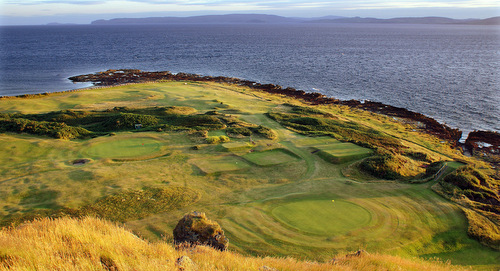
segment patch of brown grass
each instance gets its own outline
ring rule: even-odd
[[[365,254],[349,257],[341,256],[334,262],[323,263],[297,260],[293,258],[259,257],[250,257],[232,252],[220,252],[207,247],[198,246],[179,250],[175,250],[173,246],[164,242],[150,243],[139,238],[128,231],[112,223],[99,219],[89,217],[80,219],[63,218],[57,219],[41,219],[13,228],[0,230],[0,270],[179,270],[178,259],[183,256],[189,257],[192,270],[451,270],[460,268],[443,263],[375,254]]]

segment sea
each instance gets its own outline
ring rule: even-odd
[[[496,26],[462,25],[362,24],[327,24],[300,23],[296,24],[247,24],[225,25],[174,24],[164,25],[68,25],[34,26],[0,26],[0,96],[60,91],[86,87],[86,84],[73,84],[67,77],[112,69],[140,69],[146,71],[164,71],[193,73],[202,75],[236,77],[263,83],[272,83],[327,95],[342,100],[371,100],[419,112],[464,132],[464,139],[471,130],[487,130],[500,132],[500,28]]]

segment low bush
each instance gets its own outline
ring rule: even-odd
[[[392,180],[403,178],[391,165],[397,162],[392,155],[384,154],[386,155],[378,155],[365,159],[360,165],[362,170],[367,172],[376,177],[385,179]]]
[[[230,127],[226,129],[226,133],[230,136],[248,136],[252,135],[252,131],[248,128],[244,127]]]
[[[431,176],[439,172],[440,169],[444,166],[445,162],[443,161],[439,161],[437,162],[431,163],[426,169],[425,177],[426,176]]]
[[[446,176],[441,182],[454,186],[460,189],[459,192],[471,200],[491,205],[500,205],[500,198],[498,194],[498,188],[492,179],[479,172],[470,166],[462,166],[452,173]]]
[[[376,130],[365,127],[353,122],[339,120],[320,117],[307,116],[296,114],[274,113],[268,113],[267,115],[281,124],[301,134],[317,136],[322,135],[329,135],[339,140],[351,142],[362,146],[374,149],[384,149],[395,153],[400,152],[406,148],[396,139],[383,134]]]
[[[431,161],[429,157],[426,153],[418,152],[417,152],[408,151],[404,152],[404,155],[418,161],[428,162],[432,162]]]
[[[180,245],[184,243],[191,245],[207,245],[221,251],[227,250],[229,242],[220,226],[217,222],[207,219],[205,213],[193,212],[185,215],[177,224],[173,231],[174,240],[175,244]]]
[[[60,139],[66,139],[83,138],[91,135],[93,133],[81,127],[75,127],[69,126],[64,123],[41,121],[37,121],[20,118],[4,118],[0,120],[0,132],[6,132],[27,133],[37,135],[42,135]]]
[[[224,143],[230,142],[230,141],[229,137],[225,136],[221,135],[223,136],[211,136],[206,138],[207,143],[211,144],[215,144]]]
[[[251,127],[249,128],[252,132],[264,137],[268,139],[276,139],[277,137],[277,135],[275,131],[262,125],[255,127]]]
[[[155,116],[149,115],[143,115],[131,113],[120,113],[120,114],[111,118],[103,124],[106,128],[110,130],[123,129],[134,129],[136,124],[140,124],[144,127],[149,127],[157,125],[159,121]]]

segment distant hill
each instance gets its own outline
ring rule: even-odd
[[[469,24],[486,25],[500,25],[500,16],[496,16],[498,17],[494,17],[481,20],[477,20],[469,22]]]
[[[486,19],[455,19],[443,17],[406,17],[386,19],[371,18],[353,17],[329,16],[314,18],[306,18],[286,17],[274,15],[258,14],[229,14],[225,15],[212,15],[185,17],[158,17],[136,18],[118,18],[106,20],[103,19],[90,22],[94,25],[111,25],[134,24],[276,24],[299,23],[379,23],[402,24],[463,24],[486,25],[500,25],[500,17],[494,17]]]
[[[312,20],[307,22],[312,23],[379,23],[402,24],[466,24],[489,25],[493,25],[500,24],[500,17],[495,17],[482,20],[478,19],[454,19],[443,17],[406,17],[386,19],[370,18],[353,17],[349,18],[327,19]]]
[[[195,24],[205,23],[212,24],[233,24],[256,23],[294,23],[303,21],[303,19],[290,18],[273,15],[255,14],[229,14],[227,15],[209,15],[203,16],[181,17],[160,17],[138,18],[119,18],[107,20],[100,20],[94,21],[90,24],[95,24],[99,25],[106,24],[176,24],[180,23]]]

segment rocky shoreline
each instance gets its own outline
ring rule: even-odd
[[[204,76],[196,74],[182,73],[172,73],[168,71],[163,71],[151,72],[132,69],[123,69],[119,70],[109,70],[92,74],[74,76],[69,78],[72,82],[90,82],[97,86],[108,86],[159,81],[163,80],[178,81],[213,82],[231,84],[249,87],[256,90],[283,95],[299,99],[311,104],[335,104],[346,105],[350,107],[404,119],[414,123],[418,123],[422,130],[428,133],[436,136],[443,140],[447,141],[456,146],[464,146],[473,150],[480,149],[484,151],[484,147],[486,142],[487,150],[493,153],[500,153],[500,133],[485,131],[475,131],[470,133],[464,145],[459,142],[462,136],[462,131],[450,127],[420,113],[413,112],[403,108],[383,104],[379,102],[351,100],[344,101],[329,97],[319,93],[305,91],[273,84],[263,84],[247,80],[237,78],[218,76]]]

